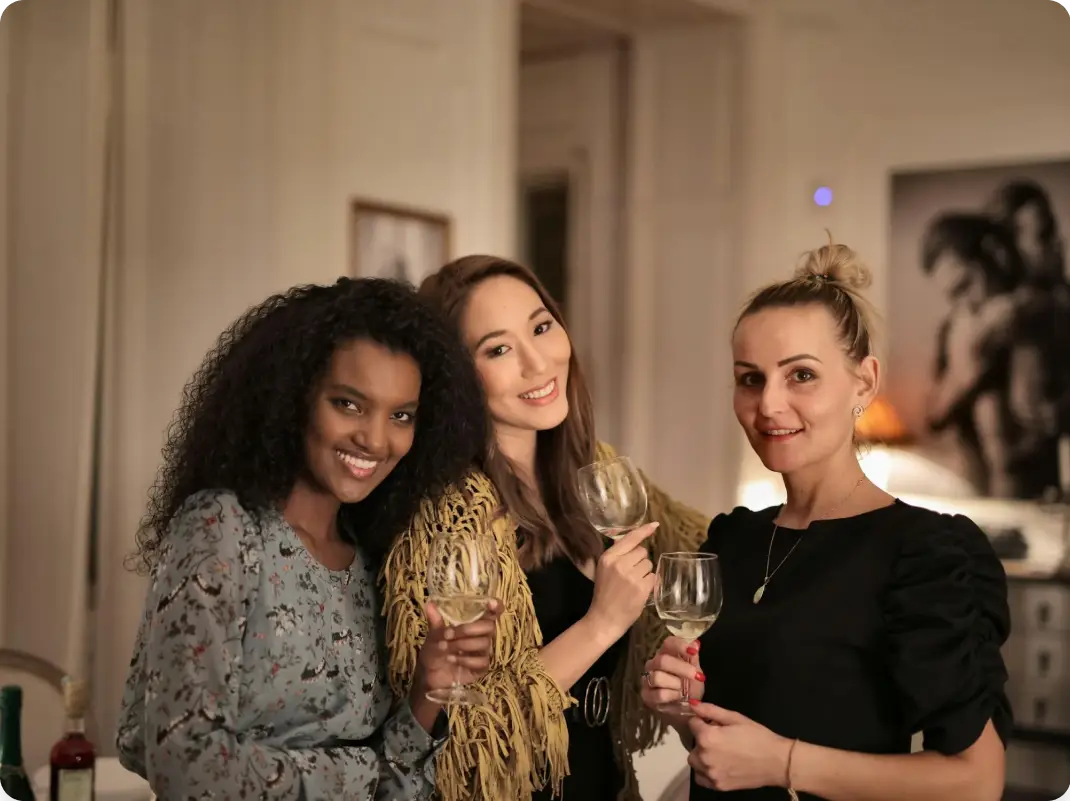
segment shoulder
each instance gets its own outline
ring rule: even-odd
[[[1001,563],[984,531],[970,518],[961,514],[942,513],[898,501],[894,523],[895,543],[900,572],[915,565],[919,566],[930,560],[957,562],[974,577],[990,579],[997,578],[1005,584],[1005,574]]]
[[[463,478],[447,487],[445,491],[435,498],[427,498],[422,502],[414,522],[414,527],[439,526],[444,524],[454,526],[470,526],[489,520],[502,509],[502,502],[497,489],[487,474],[477,468],[473,467]]]
[[[187,497],[171,519],[160,561],[161,566],[199,557],[213,556],[226,559],[241,557],[247,563],[259,549],[258,529],[254,515],[243,506],[234,492],[227,490],[210,489],[199,491]]]
[[[614,447],[608,443],[599,440],[596,445],[596,455],[598,460],[601,461],[612,459],[618,455]]]
[[[715,553],[722,544],[740,534],[750,532],[756,527],[770,523],[778,507],[770,507],[760,510],[754,510],[741,506],[737,506],[730,511],[717,514],[710,522],[707,531],[707,538],[702,550]]]
[[[941,513],[900,502],[901,523],[895,527],[895,556],[888,593],[890,608],[911,616],[915,610],[925,607],[932,613],[949,618],[967,612],[980,613],[978,624],[988,628],[987,638],[1001,642],[1009,635],[1010,619],[1005,571],[987,536],[975,522],[965,515]]]

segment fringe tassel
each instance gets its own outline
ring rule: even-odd
[[[489,708],[455,708],[450,710],[451,737],[436,760],[436,784],[442,801],[498,801],[502,799],[530,800],[533,787],[541,787],[547,782],[558,793],[568,770],[568,734],[563,711],[574,702],[543,669],[538,653],[543,638],[534,611],[533,601],[516,553],[516,524],[502,509],[492,483],[481,473],[472,473],[459,490],[448,493],[436,504],[428,499],[407,532],[395,543],[380,575],[385,592],[390,683],[399,697],[408,693],[427,628],[423,610],[426,603],[426,572],[431,539],[445,529],[493,533],[501,556],[501,579],[499,594],[504,606],[497,628],[495,651],[491,669],[477,684],[490,700]]]
[[[409,529],[396,541],[379,575],[385,592],[390,683],[397,696],[407,696],[425,635],[426,572],[431,540],[440,530],[492,531],[501,555],[500,597],[504,606],[497,628],[495,652],[490,671],[477,683],[490,700],[489,708],[455,708],[450,710],[451,737],[435,762],[440,801],[530,801],[533,788],[550,787],[557,796],[568,773],[568,731],[563,712],[577,702],[547,674],[537,652],[543,643],[529,587],[516,554],[516,524],[503,508],[492,484],[484,474],[473,471],[460,488],[445,495],[437,504],[427,499]],[[654,655],[667,635],[661,622],[649,608],[633,626],[627,651],[612,680],[611,724],[617,761],[624,775],[624,787],[617,801],[641,801],[631,757],[661,742],[667,728],[641,703],[639,682],[646,661]],[[662,552],[697,550],[705,540],[710,518],[670,498],[643,476],[648,489],[649,519],[662,523],[650,544],[655,563]],[[614,449],[602,443],[599,458],[612,458]]]

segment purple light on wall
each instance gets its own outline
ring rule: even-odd
[[[819,206],[826,207],[831,205],[833,198],[833,193],[830,187],[822,186],[815,190],[813,197],[815,204]]]

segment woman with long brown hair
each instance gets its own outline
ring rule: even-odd
[[[581,467],[614,454],[596,438],[591,399],[557,305],[530,270],[505,259],[474,255],[450,263],[425,280],[419,291],[455,324],[474,359],[483,384],[491,435],[478,465],[454,492],[436,504],[428,502],[394,547],[384,567],[391,682],[399,693],[412,682],[419,647],[425,635],[426,571],[430,541],[441,528],[493,531],[502,555],[501,612],[492,669],[476,683],[489,699],[489,705],[450,708],[451,738],[437,759],[437,788],[444,801],[571,798],[598,801],[639,799],[630,754],[653,744],[662,730],[634,691],[643,664],[665,638],[659,620],[643,610],[653,586],[653,565],[661,552],[697,549],[710,519],[674,501],[647,481],[650,521],[608,548],[585,518],[578,496],[577,473]]]

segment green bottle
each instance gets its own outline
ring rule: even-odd
[[[0,692],[0,786],[5,794],[16,801],[36,801],[32,786],[24,768],[21,747],[21,722],[22,690],[21,686],[4,686]]]

